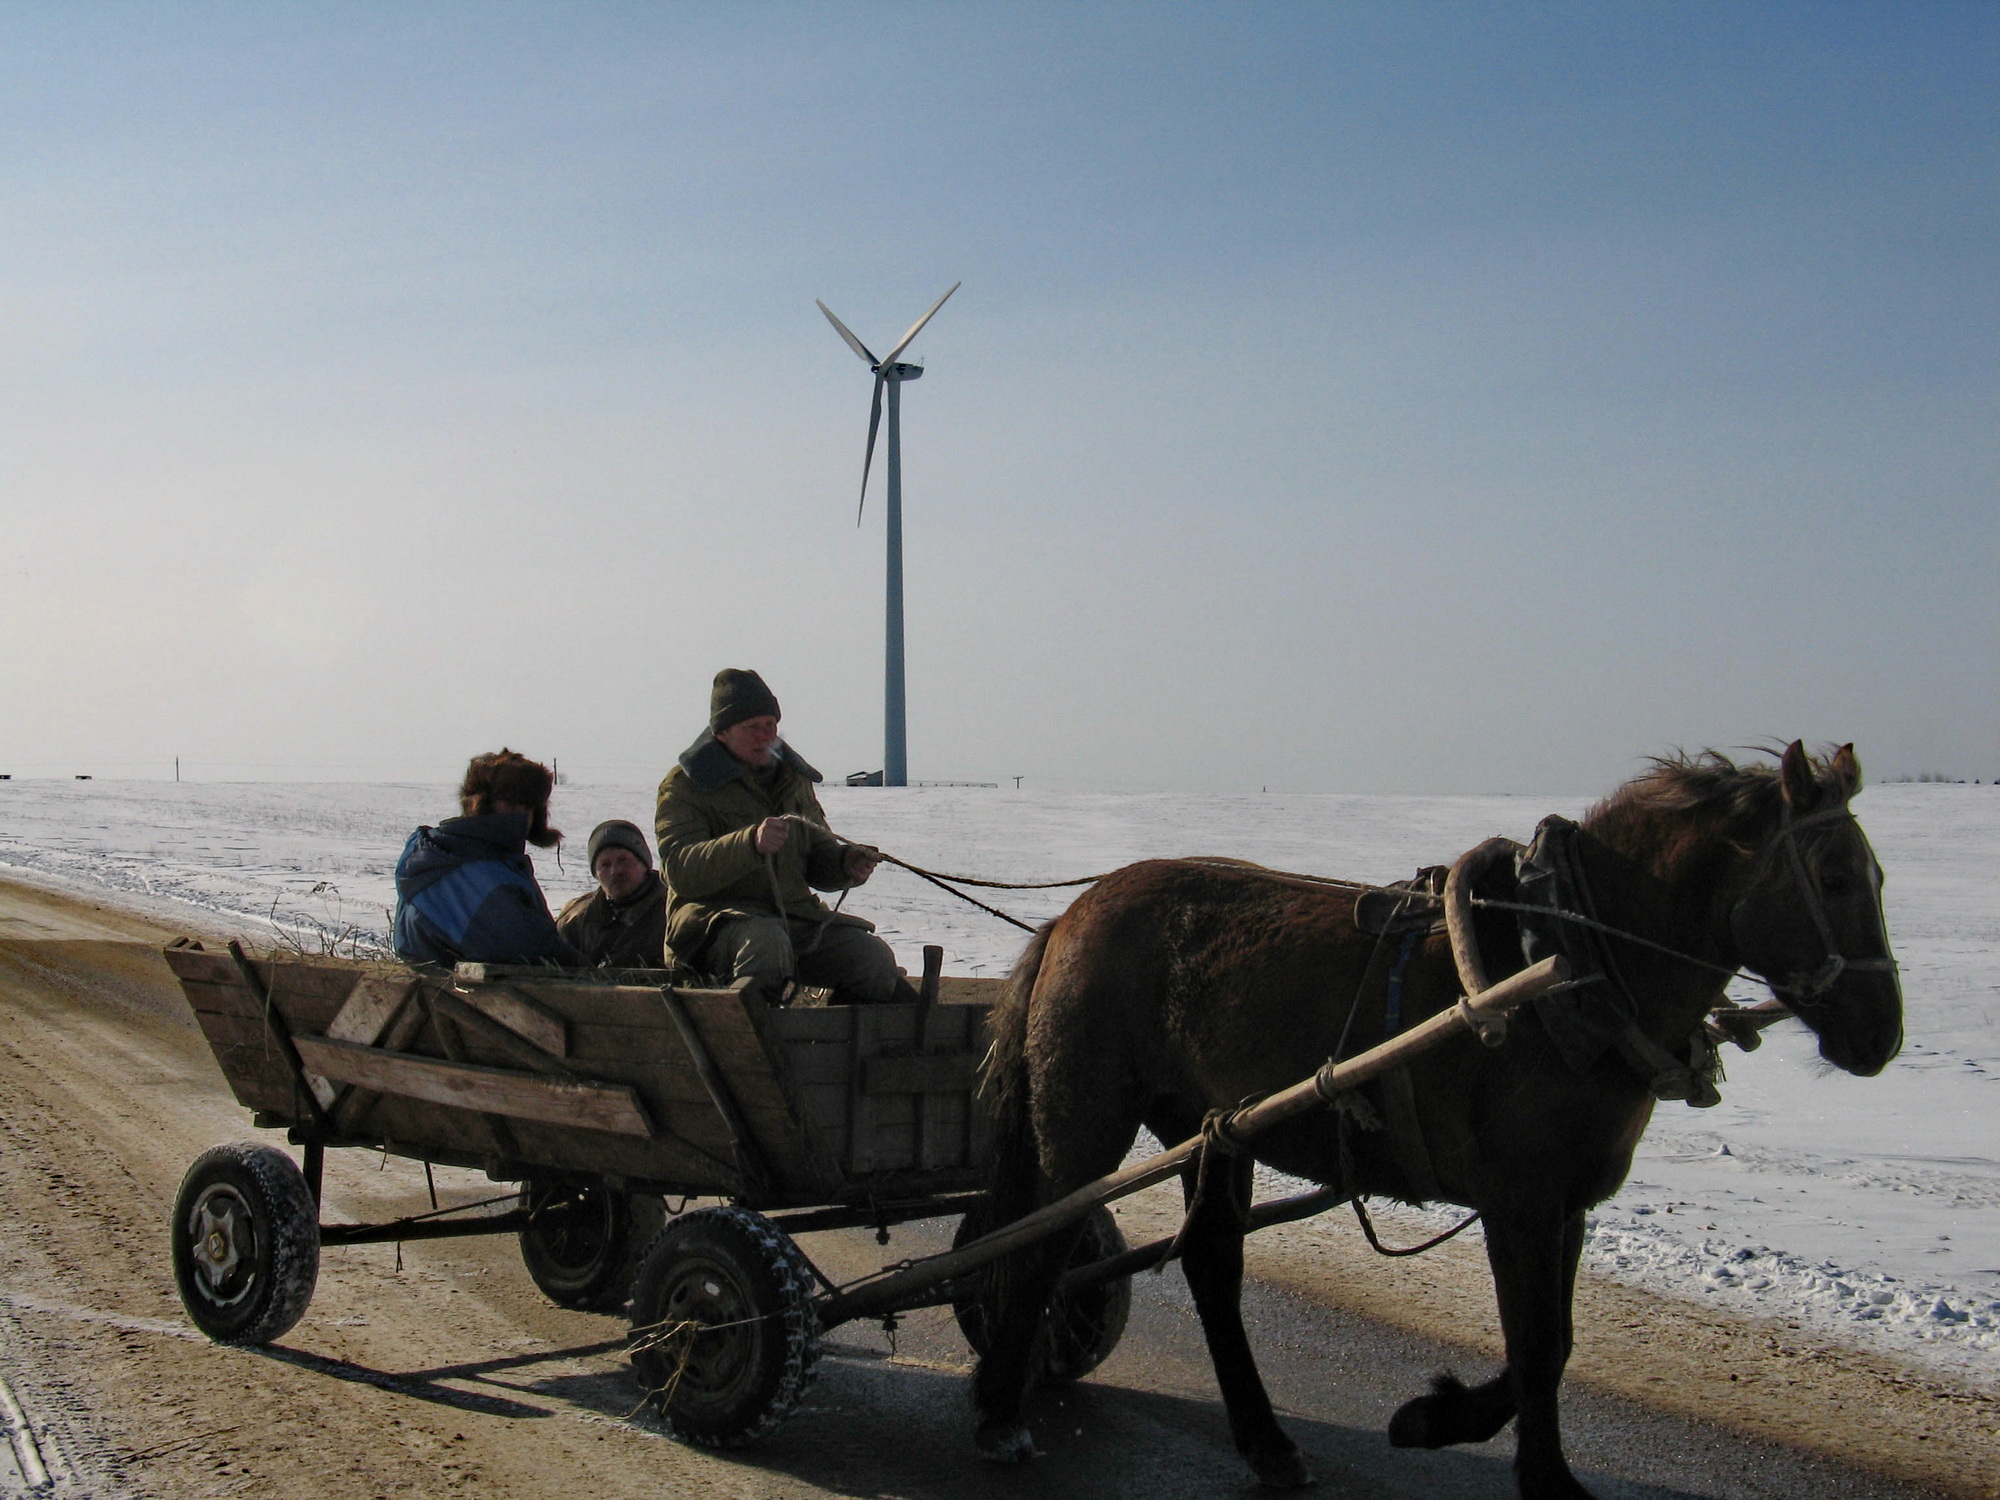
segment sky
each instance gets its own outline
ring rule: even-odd
[[[1067,789],[1593,793],[1675,747],[1854,741],[1871,775],[2000,776],[2000,12],[1990,4],[76,5],[0,7],[0,774],[238,779],[442,780],[501,742],[606,783],[660,775],[701,729],[718,667],[758,668],[783,702],[787,738],[830,777],[882,765],[883,511],[879,477],[854,523],[871,378],[813,307],[821,298],[879,352],[954,281],[964,285],[910,350],[927,371],[903,399],[911,776]]]

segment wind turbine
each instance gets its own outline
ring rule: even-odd
[[[875,375],[857,521],[860,525],[886,388],[888,421],[887,452],[887,523],[884,786],[907,785],[900,435],[900,385],[923,375],[922,366],[898,362],[898,358],[962,283],[954,283],[890,350],[889,354],[879,360],[821,300],[815,302],[838,334]]]

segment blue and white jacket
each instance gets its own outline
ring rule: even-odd
[[[398,901],[393,928],[394,952],[407,962],[449,965],[462,961],[519,964],[541,962],[587,968],[586,958],[560,936],[526,853],[527,815],[509,813],[459,817],[415,829],[406,843],[395,872]]]

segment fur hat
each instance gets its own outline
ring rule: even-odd
[[[718,734],[739,723],[762,716],[781,717],[779,703],[757,672],[744,669],[725,668],[717,673],[712,687],[710,731]]]
[[[548,822],[548,803],[555,781],[548,768],[504,747],[500,752],[481,754],[471,759],[460,789],[461,813],[469,817],[491,813],[498,801],[530,809],[527,841],[539,848],[553,847],[562,837],[560,830],[551,828]]]
[[[628,820],[606,820],[591,831],[588,843],[588,863],[594,874],[598,855],[608,848],[622,848],[632,853],[650,870],[653,864],[652,851],[642,830]]]

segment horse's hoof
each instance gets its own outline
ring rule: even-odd
[[[1261,1484],[1274,1489],[1301,1489],[1316,1485],[1316,1478],[1307,1467],[1299,1450],[1294,1446],[1286,1451],[1265,1456],[1248,1455],[1251,1466]]]
[[[1040,1456],[1028,1429],[1020,1424],[994,1423],[982,1425],[976,1434],[975,1445],[980,1457],[993,1463],[1021,1463]]]
[[[1396,1411],[1389,1422],[1387,1433],[1391,1447],[1439,1449],[1454,1441],[1443,1429],[1436,1395],[1413,1398]]]

